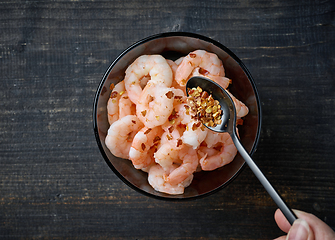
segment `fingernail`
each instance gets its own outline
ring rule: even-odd
[[[293,224],[288,234],[286,239],[289,240],[307,240],[309,235],[309,226],[305,220],[301,219],[297,219]]]

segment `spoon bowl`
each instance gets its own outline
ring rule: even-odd
[[[205,91],[212,96],[214,100],[218,100],[222,111],[221,124],[211,127],[204,124],[206,127],[215,132],[220,133],[228,132],[230,135],[238,151],[248,165],[264,187],[280,209],[291,225],[297,218],[293,212],[287,205],[279,194],[270,183],[261,171],[245,149],[241,143],[237,135],[236,130],[236,109],[233,101],[227,92],[227,91],[213,81],[204,77],[195,76],[189,79],[186,85],[186,89],[189,89],[200,87],[204,91]]]
[[[229,132],[235,131],[236,119],[234,116],[236,110],[234,104],[229,95],[222,87],[213,81],[207,78],[199,76],[197,76],[189,79],[186,85],[186,89],[190,89],[199,87],[204,90],[208,92],[208,94],[212,95],[213,99],[218,100],[221,107],[223,113],[221,119],[222,120],[221,124],[212,127],[205,124],[204,125],[211,130],[218,133]]]

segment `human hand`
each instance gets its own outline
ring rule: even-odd
[[[286,236],[282,236],[274,240],[331,240],[335,240],[335,232],[325,223],[315,216],[311,214],[301,211],[293,210],[298,218],[293,224],[291,228],[291,226],[285,217],[279,209],[277,209],[274,216],[275,220],[277,224],[280,229],[289,234]]]

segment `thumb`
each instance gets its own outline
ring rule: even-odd
[[[308,224],[305,220],[301,219],[297,219],[293,224],[287,236],[286,240],[314,240],[314,235],[310,228]]]

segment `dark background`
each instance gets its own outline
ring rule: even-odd
[[[211,1],[170,0],[166,1],[65,1],[7,1],[0,2],[0,182],[0,239],[272,239],[283,234],[276,225],[273,216],[276,206],[248,167],[228,187],[213,195],[189,202],[167,202],[146,197],[129,188],[110,170],[99,152],[93,132],[92,113],[94,95],[100,81],[109,64],[129,45],[147,36],[170,31],[185,31],[201,34],[220,42],[229,48],[244,62],[254,78],[261,98],[263,118],[262,132],[258,148],[253,157],[261,169],[291,207],[315,214],[334,229],[335,225],[335,96],[334,92],[335,72],[334,56],[335,52],[334,1],[249,0]]]

